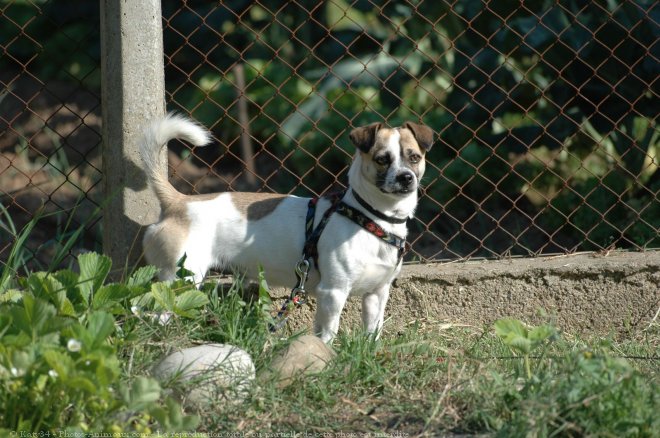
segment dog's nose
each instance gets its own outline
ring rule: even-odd
[[[414,180],[414,175],[410,172],[404,172],[396,176],[396,181],[401,184],[405,186],[408,186],[412,184]]]

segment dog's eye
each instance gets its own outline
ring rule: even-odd
[[[374,160],[377,164],[382,165],[388,165],[390,162],[390,157],[387,155],[382,155],[384,156],[375,157]]]
[[[417,163],[421,160],[421,156],[417,154],[413,154],[409,156],[409,160],[412,164],[416,164]]]

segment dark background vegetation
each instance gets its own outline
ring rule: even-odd
[[[174,183],[185,192],[252,189],[310,195],[344,183],[353,148],[347,138],[350,129],[376,120],[396,126],[409,119],[433,127],[439,137],[430,154],[418,216],[411,224],[414,258],[496,257],[618,248],[640,249],[660,247],[658,92],[660,7],[653,1],[531,1],[527,2],[441,1],[231,1],[163,1],[167,108],[187,113],[211,128],[220,145],[191,151],[176,144],[170,157]],[[75,213],[56,214],[43,220],[45,240],[67,233],[69,214],[79,215],[71,224],[86,223],[84,247],[98,245],[98,217],[85,223],[100,200],[100,94],[98,1],[13,2],[0,0],[0,75],[3,85],[1,108],[0,198],[18,224],[31,216],[42,201],[53,213],[78,205]],[[257,178],[254,182],[243,171],[240,116],[247,116]],[[248,114],[240,114],[237,100],[243,79]]]

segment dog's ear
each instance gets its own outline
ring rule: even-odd
[[[363,127],[359,127],[352,130],[349,135],[350,139],[354,145],[364,153],[368,153],[371,148],[374,144],[375,139],[377,131],[383,127],[383,124],[379,122],[376,122]]]
[[[403,127],[410,130],[413,134],[415,138],[419,145],[423,148],[425,152],[429,151],[433,145],[434,141],[434,134],[432,129],[424,125],[420,125],[415,123],[410,122],[406,122]]]

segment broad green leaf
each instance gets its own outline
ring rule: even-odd
[[[43,353],[43,357],[52,370],[53,370],[57,373],[58,377],[64,381],[66,381],[71,373],[75,367],[73,359],[68,355],[58,351],[54,350],[48,350]]]
[[[532,342],[527,338],[514,334],[510,334],[504,342],[513,349],[521,353],[526,355],[530,353],[532,345]]]
[[[16,350],[12,351],[11,356],[11,364],[20,371],[18,372],[23,372],[32,366],[36,359],[34,353],[34,349],[28,349],[24,350]]]
[[[554,336],[556,332],[555,328],[549,325],[540,325],[542,326],[535,327],[530,330],[528,336],[529,339],[534,342],[537,343],[541,342]]]
[[[494,324],[495,331],[497,335],[501,337],[503,340],[507,338],[512,335],[519,336],[525,338],[528,336],[528,332],[524,325],[518,320],[506,318],[497,320]]]
[[[188,415],[184,417],[183,418],[180,427],[177,429],[180,430],[187,431],[192,430],[196,430],[200,422],[200,420],[199,416],[195,415]]]
[[[10,346],[14,348],[24,348],[32,344],[32,340],[31,336],[27,333],[23,331],[17,333],[11,326],[8,331],[2,338],[2,346]]]
[[[151,295],[154,299],[159,310],[174,311],[175,305],[175,294],[173,290],[165,283],[160,282],[152,284],[151,289]]]
[[[153,279],[158,271],[158,268],[150,265],[141,267],[134,272],[129,278],[126,284],[129,287],[133,287],[137,286],[142,287],[147,287]]]
[[[43,392],[49,379],[49,376],[45,374],[42,374],[37,377],[34,387],[35,389],[36,387],[37,392]]]
[[[79,312],[86,310],[87,304],[78,286],[79,284],[79,278],[78,274],[70,270],[62,270],[52,274],[60,283],[65,288],[68,299]]]
[[[194,309],[205,306],[209,302],[208,297],[203,293],[197,290],[188,290],[177,296],[175,300],[177,308],[184,311]]]
[[[107,386],[111,384],[116,380],[120,373],[120,368],[118,360],[115,356],[107,356],[109,357],[99,359],[96,368],[96,376],[100,384]]]
[[[67,288],[54,275],[41,272],[30,276],[28,283],[30,282],[30,279],[40,279],[41,291],[46,295],[42,298],[47,298],[50,302],[54,304],[60,314],[68,316],[74,316],[76,315],[71,302],[67,296]],[[38,296],[35,290],[33,290],[33,295]]]
[[[113,316],[105,312],[97,311],[89,316],[87,327],[87,331],[92,335],[92,345],[89,346],[90,350],[94,349],[105,343],[108,336],[114,332],[115,328],[115,321]]]
[[[86,349],[91,350],[91,347],[94,343],[94,334],[84,326],[79,323],[75,323],[64,332],[63,335],[64,339],[68,342],[77,342],[82,344]]]
[[[146,295],[150,292],[150,288],[146,288],[141,286],[132,286],[131,285],[130,290],[129,300],[133,300],[135,298],[141,297]]]
[[[145,294],[140,294],[136,296],[131,298],[130,303],[131,301],[131,306],[134,306],[140,309],[150,309],[153,307],[155,300],[152,293],[150,292]]]
[[[22,292],[16,289],[9,289],[2,293],[0,293],[0,304],[2,303],[13,302],[15,303],[19,301],[22,297]]]
[[[109,304],[117,303],[131,296],[132,290],[124,284],[110,284],[101,287],[94,295],[92,299],[92,308],[96,309],[100,309]]]
[[[104,352],[103,349],[96,349],[95,351],[81,357],[76,363],[78,370],[88,373],[94,373],[97,384],[105,388],[114,383],[121,373],[119,361],[113,352]]]
[[[34,297],[50,301],[54,304],[57,304],[57,298],[52,298],[52,296],[64,290],[64,288],[60,282],[56,279],[51,279],[48,273],[44,272],[31,273],[27,279],[27,284],[28,288]]]
[[[30,290],[36,298],[42,298],[54,304],[60,314],[68,316],[75,316],[74,308],[67,296],[67,289],[53,274],[42,272],[32,274],[28,277],[27,282]]]
[[[160,397],[161,388],[158,382],[154,379],[143,377],[137,377],[132,383],[129,389],[122,388],[121,392],[129,410],[139,411],[149,407],[149,405],[157,401]]]
[[[78,376],[74,376],[76,377],[72,377],[66,382],[69,387],[92,394],[96,394],[99,390],[97,386],[93,381],[86,377]]]
[[[183,411],[181,407],[177,402],[170,398],[166,400],[165,406],[155,406],[150,410],[150,414],[157,420],[161,427],[167,430],[179,431],[194,430],[199,423],[199,416],[189,416],[183,415]]]
[[[76,312],[73,305],[69,299],[65,296],[64,295],[58,309],[60,314],[64,316],[70,316],[74,317],[76,316]]]
[[[12,313],[15,323],[19,329],[30,335],[34,341],[39,334],[43,334],[48,333],[49,325],[50,320],[55,317],[57,311],[53,305],[40,299],[36,298],[29,294],[25,294],[23,298],[23,307],[17,307],[15,312]]]
[[[91,252],[83,254],[78,257],[78,261],[80,269],[79,282],[78,286],[84,300],[88,303],[92,294],[99,289],[104,282],[111,268],[112,264],[110,258],[104,255],[100,255],[96,253]]]
[[[182,411],[179,405],[173,400],[168,398],[166,402],[169,412],[169,416],[170,424],[177,430],[181,426],[183,418]]]

